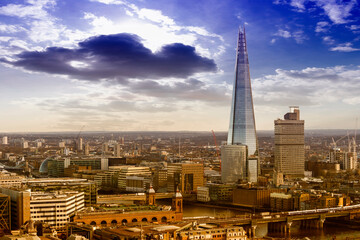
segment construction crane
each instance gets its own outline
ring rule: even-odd
[[[341,140],[347,137],[349,137],[349,133],[346,134],[346,135],[342,137],[335,141],[333,137],[332,138],[332,142],[333,148],[336,148],[337,147],[337,143]]]
[[[85,126],[86,125],[83,125],[77,135],[75,139],[74,140],[74,151],[75,151],[77,143],[77,142],[79,139],[81,133]]]
[[[212,132],[213,137],[216,149],[216,153],[218,154],[216,154],[220,162],[220,171],[221,169],[221,160],[219,152],[219,148],[217,143],[215,134],[213,130],[211,130]]]

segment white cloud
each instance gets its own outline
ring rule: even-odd
[[[327,22],[323,21],[319,21],[321,22],[318,22],[316,27],[315,32],[327,32],[329,29],[331,25]]]
[[[352,43],[348,43],[350,42],[346,43],[340,44],[338,46],[334,47],[333,46],[330,50],[332,51],[345,52],[350,52],[359,51],[360,49],[358,48],[354,48],[352,47]]]
[[[307,36],[305,35],[303,30],[298,30],[291,33],[291,32],[287,30],[280,29],[273,35],[276,36],[288,39],[288,38],[292,38],[299,44],[305,42],[303,41],[307,39]],[[276,39],[272,39],[271,42],[272,44],[275,43]]]
[[[9,34],[18,32],[25,31],[25,29],[23,27],[15,25],[12,25],[0,24],[0,32],[8,33]]]
[[[28,0],[27,5],[15,4],[9,4],[0,8],[0,14],[17,17],[24,18],[32,18],[41,20],[46,18],[49,16],[46,10],[52,8],[55,4],[55,0],[40,0],[36,1]]]
[[[335,40],[330,36],[324,36],[323,38],[323,42],[327,44],[331,45],[335,43]]]
[[[304,5],[306,1],[307,0],[291,0],[290,5],[301,11],[304,11],[305,9],[305,5]]]
[[[269,75],[259,78],[253,80],[254,101],[257,105],[264,106],[286,106],[290,104],[308,106],[321,106],[328,105],[332,103],[355,104],[356,100],[360,94],[360,68],[352,69],[340,66],[325,68],[319,68],[313,67],[300,70],[289,70],[277,69],[275,75]]]
[[[351,16],[351,12],[353,9],[357,4],[356,0],[345,1],[341,2],[334,0],[313,0],[316,4],[318,6],[323,9],[326,14],[333,23],[337,24],[341,24],[349,22],[348,17]]]
[[[283,0],[276,0],[272,2],[275,4],[288,4],[293,7],[296,11],[303,12],[306,10],[305,3],[308,2],[314,2],[317,7],[322,9],[332,22],[336,24],[342,24],[350,22],[349,18],[352,14],[351,12],[354,8],[358,4],[356,0],[343,1],[333,0],[293,0],[289,1]]]
[[[291,37],[291,33],[289,31],[285,30],[279,29],[277,33],[273,34],[276,36],[282,37],[285,38],[289,38]]]

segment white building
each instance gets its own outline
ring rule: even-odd
[[[68,191],[70,192],[49,193],[39,192],[32,192],[30,200],[30,210],[31,218],[35,221],[40,221],[48,224],[53,227],[58,228],[65,227],[66,223],[70,221],[70,219],[75,213],[84,209],[84,192]]]
[[[6,136],[5,135],[2,139],[2,144],[7,145],[8,143],[8,137]]]
[[[201,187],[197,187],[197,201],[204,202],[208,202],[210,201],[209,188],[207,187],[199,186]]]

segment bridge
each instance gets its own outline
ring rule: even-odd
[[[314,228],[322,229],[326,220],[326,219],[339,218],[350,221],[356,219],[360,219],[360,205],[355,205],[351,206],[310,210],[285,212],[277,213],[268,213],[250,214],[239,217],[227,219],[198,219],[198,223],[215,223],[221,225],[232,225],[243,226],[248,233],[249,237],[254,237],[256,229],[259,224],[267,224],[268,228],[268,232],[274,232],[281,233],[285,235],[289,235],[291,231],[291,225],[296,221],[300,221],[301,227],[309,229]]]

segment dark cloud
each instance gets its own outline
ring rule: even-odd
[[[146,81],[131,83],[128,85],[132,92],[148,96],[179,101],[197,101],[210,102],[217,105],[228,105],[230,101],[230,95],[227,95],[227,90],[225,86],[221,85],[212,85],[196,79],[191,78],[181,82],[174,82],[170,84],[161,84],[155,81],[148,80]]]
[[[95,36],[79,43],[77,48],[72,49],[59,47],[50,47],[43,51],[26,51],[18,55],[18,59],[12,62],[4,60],[0,61],[29,70],[54,74],[68,75],[75,78],[89,80],[114,79],[125,84],[127,78],[149,78],[154,79],[168,77],[184,78],[198,72],[216,71],[216,65],[213,60],[199,56],[195,51],[194,47],[176,43],[163,46],[160,51],[153,53],[141,43],[138,36],[124,33],[120,34]],[[80,63],[78,66],[70,63],[74,61]]]

